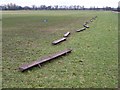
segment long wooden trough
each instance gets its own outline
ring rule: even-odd
[[[53,41],[52,44],[55,45],[66,40],[66,38],[61,38],[61,39]]]
[[[64,37],[68,37],[70,34],[70,32],[68,32],[64,34]]]
[[[29,69],[35,66],[40,66],[40,64],[41,64],[48,61],[52,60],[61,56],[66,55],[66,54],[71,52],[73,50],[69,49],[65,49],[67,50],[61,51],[59,52],[51,55],[44,58],[42,58],[36,61],[34,61],[31,63],[20,66],[19,69],[20,71],[24,71]]]
[[[86,30],[86,27],[82,28],[78,30],[76,30],[76,32],[80,32]]]
[[[87,25],[82,25],[86,28],[89,28],[89,26]]]

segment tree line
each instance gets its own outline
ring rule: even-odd
[[[61,6],[57,5],[51,6],[53,5],[48,6],[44,5],[36,6],[37,5],[32,5],[32,7],[26,6],[23,7],[12,3],[11,3],[4,5],[0,5],[0,9],[5,10],[99,10],[114,11],[120,11],[120,7],[115,8],[106,6],[106,7],[101,8],[93,6],[92,6],[88,8],[84,7],[86,6],[74,5],[69,6],[63,5]]]

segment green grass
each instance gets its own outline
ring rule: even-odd
[[[2,55],[3,53],[2,62],[2,75],[3,77],[2,82],[3,88],[61,88],[59,87],[68,88],[78,88],[76,87],[85,88],[91,88],[89,87],[98,88],[117,88],[118,84],[118,26],[118,21],[117,14],[112,12],[96,11],[3,11],[3,35]],[[18,70],[18,68],[20,65],[34,61],[44,56],[66,49],[66,48],[70,48],[74,51],[66,56],[61,57],[45,64],[40,68],[36,67],[23,73]],[[64,42],[60,44],[55,46],[51,45],[52,41],[61,38],[65,32],[70,31],[71,33],[70,37]],[[75,30],[82,28],[85,21],[86,21],[97,15],[98,17],[93,23],[89,24],[90,28],[82,32],[77,33]],[[47,24],[43,22],[44,18],[48,20]]]

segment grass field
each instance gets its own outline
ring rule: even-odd
[[[98,11],[3,11],[3,27],[2,31],[3,35],[2,36],[3,40],[2,49],[2,84],[3,88],[79,88],[77,87],[84,88],[116,88],[118,85],[118,14],[112,12]],[[41,57],[66,49],[66,48],[70,48],[74,50],[71,53],[66,56],[61,57],[45,64],[40,68],[36,67],[23,73],[18,70],[18,67],[22,64],[37,60]],[[50,43],[55,40],[61,38],[65,32],[70,31],[71,33],[70,37],[64,42],[58,45],[54,46]],[[84,22],[89,20],[95,16],[99,16],[93,23],[89,24],[90,28],[82,32],[77,33],[76,30],[82,28]],[[46,20],[49,22],[42,22]]]

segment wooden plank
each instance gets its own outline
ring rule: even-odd
[[[66,40],[66,38],[61,38],[61,39],[53,41],[52,44],[55,45]]]
[[[86,20],[86,24],[89,24],[88,20],[87,22]]]
[[[66,55],[66,54],[71,52],[73,50],[69,49],[66,49],[66,50],[53,54],[44,58],[42,58],[36,61],[33,61],[33,62],[29,64],[25,64],[19,67],[19,70],[22,71],[28,70],[28,69],[33,67],[36,66],[42,67],[39,65],[41,64],[48,61],[52,60],[61,56]]]
[[[86,25],[90,23],[87,21],[82,25]]]
[[[70,32],[68,32],[64,34],[64,37],[68,37],[70,34]]]
[[[95,20],[95,17],[93,17],[92,20]]]
[[[89,26],[87,25],[82,25],[86,28],[89,28]]]
[[[91,22],[93,22],[92,18],[90,21]]]
[[[86,30],[86,27],[82,28],[78,30],[76,30],[76,32],[80,32]]]
[[[97,16],[94,17],[97,18]]]

